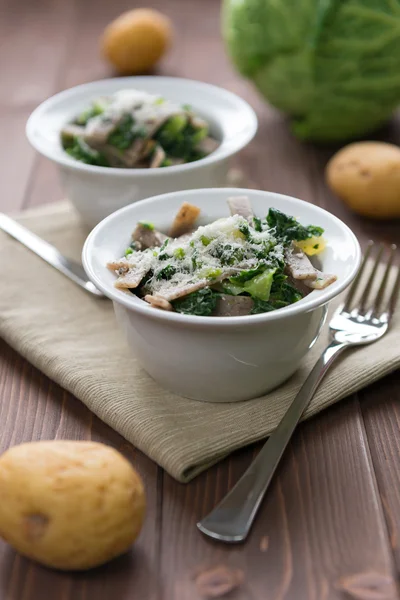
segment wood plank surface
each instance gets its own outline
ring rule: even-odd
[[[167,476],[164,489],[162,541],[166,540],[162,563],[166,574],[174,569],[175,577],[169,581],[166,598],[182,598],[201,599],[201,591],[217,585],[214,581],[229,580],[228,571],[241,574],[242,581],[233,597],[245,600],[255,598],[270,600],[281,598],[340,599],[352,580],[356,579],[367,589],[370,577],[373,573],[376,587],[390,598],[396,597],[392,576],[392,558],[374,477],[358,402],[353,399],[304,424],[295,437],[263,504],[256,527],[246,544],[229,551],[205,538],[200,539],[192,523],[209,511],[235,482],[251,458],[250,453],[240,453],[235,460],[201,476],[194,485],[177,487],[173,480]],[[187,543],[193,551],[187,553]]]
[[[137,451],[120,436],[98,419],[76,399],[47,378],[0,341],[0,421],[1,425],[0,450],[4,451],[7,447],[26,441],[44,439],[89,439],[111,445],[121,452],[132,462],[143,478],[147,492],[149,517],[140,536],[140,543],[135,551],[105,567],[101,571],[95,570],[86,576],[81,574],[73,576],[44,569],[19,556],[4,543],[0,543],[0,599],[48,599],[45,590],[56,587],[60,596],[54,595],[54,600],[63,597],[70,599],[81,598],[129,598],[128,589],[139,589],[145,598],[157,598],[159,545],[160,496],[158,468],[152,461]]]
[[[144,477],[148,501],[147,521],[138,542],[127,555],[102,568],[76,575],[54,572],[29,562],[0,541],[0,600],[195,600],[225,597],[232,600],[331,600],[353,598],[364,600],[393,600],[400,597],[396,589],[400,560],[400,460],[399,376],[397,372],[299,427],[265,501],[248,543],[230,548],[201,537],[194,525],[231,487],[258,451],[259,445],[242,450],[186,485],[180,485],[88,411],[80,402],[54,384],[1,341],[0,346],[0,450],[24,441],[43,439],[91,439],[107,443],[122,451]],[[102,61],[98,51],[98,38],[105,24],[122,11],[139,5],[139,1],[115,0],[111,3],[100,0],[0,0],[2,55],[8,57],[6,68],[0,69],[0,127],[8,142],[0,147],[1,210],[7,211],[59,200],[61,191],[54,165],[36,156],[24,138],[24,124],[31,110],[46,97],[66,87],[112,75],[112,69]],[[156,73],[198,79],[220,85],[243,96],[257,111],[260,128],[255,140],[233,162],[246,174],[248,185],[301,197],[322,206],[346,221],[364,244],[369,238],[400,243],[400,226],[395,222],[379,224],[356,217],[326,189],[322,170],[335,148],[300,143],[291,134],[284,118],[263,102],[251,86],[234,72],[224,52],[219,30],[219,0],[158,0],[151,3],[172,17],[176,31],[174,46]],[[376,137],[400,143],[400,119],[394,120]]]
[[[397,571],[400,572],[400,471],[399,467],[400,463],[400,375],[398,372],[360,392],[359,396],[373,463],[376,472],[377,482],[386,519],[391,544],[394,554]]]

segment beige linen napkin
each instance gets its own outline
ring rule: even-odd
[[[163,467],[176,479],[185,482],[235,449],[265,437],[273,430],[309,371],[327,340],[325,333],[306,358],[302,368],[283,387],[261,398],[236,404],[209,404],[181,398],[159,387],[141,368],[130,352],[116,325],[111,301],[93,298],[7,235],[0,232],[0,335],[13,347],[44,373],[84,402],[93,412]],[[371,346],[349,351],[330,373],[317,393],[306,413],[308,417],[397,368],[400,364],[400,315],[398,309],[393,327],[384,339]],[[61,203],[26,212],[18,220],[69,256],[78,260],[86,233],[68,203]]]

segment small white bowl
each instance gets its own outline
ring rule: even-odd
[[[36,150],[57,164],[65,193],[80,214],[86,225],[91,228],[104,218],[116,210],[139,200],[162,193],[208,186],[215,187],[226,185],[229,158],[249,143],[257,131],[257,118],[252,108],[243,100],[229,91],[204,83],[185,79],[168,77],[127,77],[104,80],[81,85],[62,92],[43,102],[31,115],[27,123],[26,132],[29,141]],[[191,105],[196,113],[205,119],[210,125],[210,131],[221,142],[219,147],[210,155],[198,161],[182,165],[153,169],[122,169],[87,165],[73,159],[63,150],[60,140],[61,128],[89,105],[91,101],[103,95],[109,95],[119,90],[133,88],[160,95],[174,102]]]
[[[90,280],[113,301],[118,322],[138,360],[150,375],[164,387],[180,395],[199,400],[217,402],[234,402],[256,397],[271,390],[287,379],[296,371],[305,355],[320,333],[326,312],[326,304],[350,284],[359,268],[361,253],[357,239],[346,225],[330,213],[316,206],[297,199],[265,191],[226,188],[222,189],[202,189],[162,195],[125,207],[106,218],[89,235],[84,246],[82,255],[84,267]],[[255,214],[264,217],[270,207],[275,207],[290,215],[294,215],[305,225],[312,224],[324,227],[327,247],[319,256],[325,272],[336,274],[339,279],[324,290],[312,291],[307,297],[288,307],[264,314],[236,317],[208,317],[192,316],[158,310],[131,294],[114,288],[115,275],[106,268],[107,261],[122,256],[136,223],[141,220],[152,221],[160,230],[167,230],[182,201],[193,203],[201,209],[200,225],[229,215],[226,199],[233,195],[246,195],[250,198]]]

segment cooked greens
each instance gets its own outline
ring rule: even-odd
[[[69,155],[77,160],[88,164],[100,166],[108,166],[107,160],[104,155],[100,152],[92,148],[85,142],[83,138],[79,137],[75,137],[74,139],[69,142],[65,142],[64,148]]]
[[[187,297],[173,301],[172,305],[175,311],[185,314],[203,316],[211,316],[215,309],[217,304],[217,292],[216,292],[210,288],[204,288],[185,296]]]
[[[323,228],[310,225],[306,227],[302,226],[294,217],[289,216],[274,208],[271,208],[267,216],[266,221],[269,227],[274,229],[276,237],[285,243],[295,240],[296,241],[302,241],[315,236],[321,236],[323,232]]]
[[[268,301],[277,267],[268,269],[263,267],[252,271],[262,271],[249,278],[244,279],[245,271],[238,276],[229,278],[228,282],[225,286],[226,292],[236,296],[240,294],[249,294],[254,299],[264,301]]]
[[[96,100],[61,131],[61,141],[64,149],[71,157],[87,164],[123,168],[149,168],[166,167],[196,161],[206,156],[218,147],[218,143],[209,133],[208,123],[194,114],[191,107],[177,105],[160,97],[135,90],[122,90],[111,96]]]
[[[303,293],[287,282],[287,277],[281,270],[275,276],[270,289],[268,300],[264,300],[259,298],[254,298],[254,305],[252,310],[252,314],[267,312],[288,306],[302,299],[304,292]]]
[[[106,105],[104,102],[98,101],[94,101],[91,106],[78,115],[74,122],[76,125],[85,126],[88,122],[92,118],[102,114],[104,112]]]
[[[155,307],[196,316],[236,316],[263,313],[286,307],[300,300],[313,289],[322,289],[334,281],[336,276],[323,274],[313,266],[299,244],[305,244],[306,249],[312,243],[310,254],[315,253],[315,239],[321,240],[321,250],[325,247],[322,236],[324,229],[314,226],[303,226],[293,217],[271,208],[264,219],[254,217],[247,197],[236,197],[228,200],[232,216],[193,229],[199,211],[193,210],[193,221],[187,224],[187,233],[177,238],[167,236],[157,231],[153,225],[140,222],[132,234],[133,241],[127,249],[123,258],[107,265],[119,275],[115,287],[129,290]],[[188,214],[190,205],[185,204],[185,210],[177,214]]]

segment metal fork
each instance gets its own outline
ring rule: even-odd
[[[383,276],[380,280],[378,292],[373,295],[372,290],[378,279],[377,273],[384,246],[379,247],[371,273],[363,289],[360,283],[365,272],[368,259],[373,249],[374,244],[370,242],[359,271],[351,287],[343,304],[338,308],[329,324],[332,340],[316,363],[308,377],[279,424],[248,469],[232,489],[212,512],[196,525],[206,535],[217,540],[230,543],[237,543],[245,540],[250,530],[256,514],[282,456],[300,419],[325,375],[337,357],[347,348],[373,343],[382,337],[387,331],[396,306],[400,285],[400,270],[398,266],[395,282],[389,291],[390,274],[392,269],[396,246],[391,246],[387,265]],[[360,300],[353,306],[355,297],[358,292],[362,293]],[[391,295],[382,309],[387,291]]]

